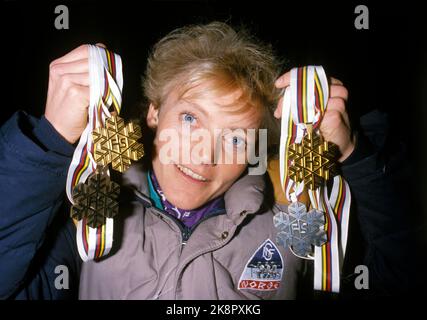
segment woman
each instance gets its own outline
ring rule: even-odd
[[[298,275],[303,272],[303,263],[288,251],[277,246],[271,211],[264,205],[266,189],[263,175],[247,175],[247,163],[237,163],[238,154],[256,145],[245,132],[250,129],[266,128],[274,142],[273,106],[277,104],[279,90],[274,85],[280,67],[269,49],[259,44],[244,33],[237,33],[226,24],[213,23],[205,26],[192,26],[176,30],[157,43],[149,59],[144,85],[145,94],[150,102],[146,119],[148,126],[155,131],[152,170],[147,171],[141,166],[135,166],[124,175],[128,183],[157,201],[157,207],[165,212],[159,213],[134,203],[125,215],[122,245],[116,254],[102,261],[83,263],[80,284],[80,297],[84,299],[164,299],[190,299],[295,298]],[[344,108],[345,87],[334,85],[331,96],[338,102],[329,104],[325,130],[342,130],[334,133],[334,140],[340,145],[344,160],[354,146],[345,120],[346,116]],[[210,133],[198,152],[193,152],[200,141],[191,138],[189,150],[192,161],[185,162],[185,139],[197,130]],[[252,277],[247,275],[253,258],[262,263],[261,274]],[[264,269],[271,268],[270,262],[275,262],[281,277],[270,277]],[[177,138],[172,142],[161,135],[167,131],[176,132]],[[167,160],[165,148],[180,155]],[[214,153],[215,145],[223,151]],[[215,157],[216,153],[223,155],[222,159]],[[234,162],[224,160],[228,155]],[[262,253],[267,250],[272,257]],[[261,252],[260,258],[253,256]]]

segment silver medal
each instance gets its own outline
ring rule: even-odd
[[[288,213],[280,211],[274,215],[274,225],[278,230],[277,239],[277,243],[285,247],[290,247],[296,255],[305,257],[313,252],[312,246],[322,246],[327,240],[327,236],[324,228],[325,220],[324,213],[316,209],[313,209],[308,212],[306,207],[303,203],[295,202],[288,205]]]

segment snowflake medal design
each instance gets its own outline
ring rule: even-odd
[[[312,131],[311,127],[308,126],[307,134],[302,139],[301,143],[295,143],[290,145],[287,150],[290,163],[289,169],[289,178],[298,183],[303,182],[310,190],[314,190],[323,185],[324,181],[338,174],[336,162],[339,152],[338,146],[330,142],[324,141],[320,135]]]
[[[74,204],[71,209],[71,217],[77,220],[86,219],[86,222],[89,227],[96,228],[101,226],[106,223],[106,218],[113,218],[118,212],[119,207],[118,200],[120,190],[120,186],[116,183],[110,180],[110,179],[103,169],[97,169],[87,180],[85,183],[80,183],[75,186],[72,193]]]
[[[132,122],[125,124],[124,119],[117,116],[113,116],[106,119],[105,127],[96,128],[92,133],[92,137],[94,146],[94,159],[97,163],[97,164],[105,166],[111,163],[113,169],[122,173],[130,167],[132,161],[136,161],[144,156],[144,149],[142,144],[137,141],[142,137],[140,126]]]
[[[323,212],[316,209],[312,209],[308,213],[305,205],[300,202],[293,202],[288,207],[288,213],[281,211],[275,214],[273,221],[278,232],[276,240],[278,244],[291,249],[293,253],[299,256],[306,257],[313,253],[313,246],[322,246],[327,240],[327,236],[324,229],[325,221],[325,217]]]

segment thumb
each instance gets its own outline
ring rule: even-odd
[[[97,46],[101,47],[105,49],[108,47],[104,44],[102,43],[96,43],[96,47]]]

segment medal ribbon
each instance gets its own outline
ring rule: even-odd
[[[283,99],[281,125],[280,164],[280,176],[282,189],[289,202],[296,202],[304,190],[304,182],[294,182],[288,175],[290,164],[287,150],[292,143],[300,143],[308,131],[308,126],[312,126],[313,134],[318,134],[321,121],[327,106],[329,95],[329,87],[324,69],[320,66],[305,66],[291,70],[291,77],[290,86],[285,90]],[[314,255],[314,265],[315,269],[314,282],[314,289],[331,292],[339,292],[340,284],[340,275],[346,248],[351,197],[349,186],[341,176],[337,175],[333,180],[332,192],[328,198],[328,190],[326,180],[323,185],[315,190],[308,190],[311,206],[325,213],[325,229],[328,241],[320,247],[315,246]]]
[[[90,175],[98,168],[93,156],[94,148],[91,135],[93,130],[99,127],[104,127],[106,119],[111,117],[110,109],[118,115],[121,109],[121,94],[123,86],[122,65],[120,56],[106,49],[93,45],[89,45],[89,65],[90,87],[90,102],[88,110],[88,124],[82,134],[77,147],[74,153],[67,177],[66,188],[67,197],[73,205],[74,203],[72,193],[75,186],[80,183],[84,183]],[[79,253],[83,261],[96,259],[108,254],[112,246],[113,238],[113,218],[106,218],[106,223],[99,227],[95,228],[89,227],[86,223],[86,219],[83,218],[77,222],[77,244]],[[104,167],[105,173],[109,176],[109,169]]]

